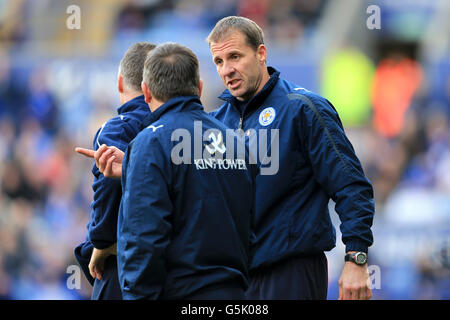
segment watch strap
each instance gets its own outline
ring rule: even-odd
[[[367,254],[363,252],[357,252],[353,253],[350,253],[345,255],[344,260],[347,261],[345,262],[350,261],[354,263],[359,265],[363,265],[363,264],[367,263]],[[362,254],[366,257],[366,261],[363,263],[358,263],[356,259],[356,257],[358,254]]]

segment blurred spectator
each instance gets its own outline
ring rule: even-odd
[[[25,174],[23,170],[20,166],[20,162],[16,159],[13,159],[5,164],[1,182],[2,186],[2,190],[5,195],[12,200],[23,199],[33,202],[40,199],[44,191],[43,189],[34,188],[31,184],[26,178]]]
[[[267,2],[265,9],[266,16],[259,17],[260,23],[264,29],[270,42],[278,46],[282,46],[288,49],[296,48],[301,44],[305,34],[314,28],[325,4],[328,1],[322,0],[316,0],[310,1],[306,0],[273,0]]]
[[[14,1],[0,1],[0,43],[7,45],[12,43],[16,43],[21,41],[26,38],[25,17],[26,10],[25,9],[25,4],[26,0],[18,0]]]
[[[380,62],[376,69],[372,92],[374,109],[374,126],[379,132],[387,137],[394,137],[398,135],[403,126],[405,112],[411,104],[412,98],[422,82],[422,68],[418,62],[394,53],[392,56],[384,59]]]
[[[47,81],[47,70],[43,67],[37,67],[31,74],[29,82],[29,87],[28,91],[29,95],[27,103],[27,108],[24,117],[30,117],[39,121],[40,124],[45,131],[50,134],[54,134],[58,128],[59,110],[52,93],[49,91]]]
[[[417,260],[417,266],[419,274],[419,283],[418,287],[420,288],[416,294],[418,299],[433,299],[446,300],[450,299],[450,267],[449,263],[450,253],[450,241],[444,241],[441,246],[422,253]]]
[[[265,29],[267,25],[267,20],[266,20],[269,8],[269,0],[244,0],[238,2],[237,15],[246,17],[254,21],[263,29]]]
[[[211,30],[220,19],[227,16],[237,15],[237,8],[240,2],[233,0],[224,0],[220,1],[220,6],[214,1],[205,0],[204,3],[204,10],[203,14],[201,18],[204,22],[205,30]]]
[[[13,76],[11,68],[11,58],[9,53],[0,49],[0,118],[9,118],[14,126],[18,125],[20,120],[19,118],[22,111],[23,98],[22,97],[23,94],[19,88],[15,84],[13,80]]]
[[[157,15],[159,11],[171,9],[173,1],[171,0],[161,1],[163,0],[126,0],[119,12],[117,19],[117,23],[116,27],[118,31],[137,30],[143,30],[149,27],[153,26],[153,18]]]
[[[371,95],[371,85],[372,85],[375,67],[371,60],[362,52],[353,47],[346,49],[342,49],[334,53],[328,54],[325,58],[322,65],[322,93],[328,100],[332,102],[338,112],[343,124],[350,127],[366,125],[369,121],[372,114]]]

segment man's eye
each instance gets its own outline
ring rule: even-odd
[[[218,65],[222,64],[222,60],[216,60],[215,64],[216,62],[216,65]]]
[[[239,58],[239,56],[237,55],[233,55],[232,58],[233,59],[235,60]]]

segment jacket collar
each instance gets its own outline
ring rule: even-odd
[[[148,105],[145,101],[144,95],[141,95],[136,97],[125,103],[117,109],[119,115],[124,113],[133,111],[137,109],[149,110],[149,106]]]
[[[185,111],[200,110],[204,110],[200,100],[198,96],[182,96],[180,97],[171,98],[157,109],[146,116],[142,124],[142,127],[146,127],[151,124],[160,119],[163,115],[168,113]]]
[[[262,103],[272,91],[278,81],[280,73],[276,68],[270,67],[267,68],[270,76],[270,78],[262,89],[253,97],[249,100],[244,112],[249,110],[256,109],[260,107]],[[219,98],[230,103],[234,107],[240,111],[237,107],[237,99],[230,93],[228,89],[226,89]]]

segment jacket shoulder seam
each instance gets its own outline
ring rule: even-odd
[[[334,136],[327,126],[324,120],[319,111],[312,101],[306,96],[302,94],[295,93],[291,93],[287,95],[290,100],[300,100],[304,102],[313,112],[316,117],[323,128],[327,137],[328,142],[336,153],[338,155],[339,159],[347,173],[352,172],[349,169],[347,164],[343,158],[341,152],[338,147],[333,136]]]

